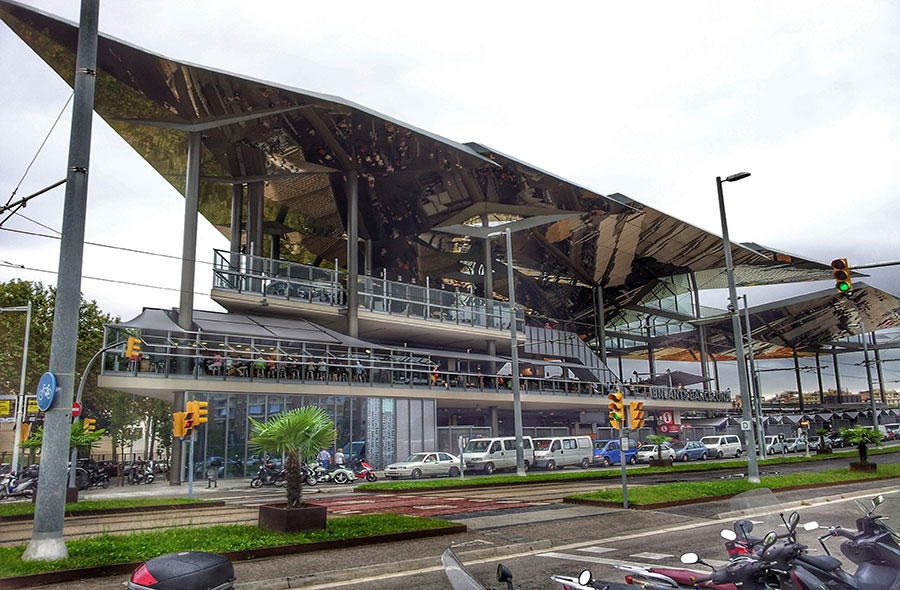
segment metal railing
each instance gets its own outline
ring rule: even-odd
[[[341,307],[347,307],[347,273],[343,271],[275,260],[215,249],[213,265],[213,288],[274,298]],[[358,276],[359,307],[364,310],[396,316],[498,330],[508,330],[510,321],[509,303],[476,296],[468,291],[438,289],[430,286],[391,280],[385,275],[380,277]],[[516,326],[519,331],[525,330],[524,311],[516,310]]]
[[[335,384],[357,388],[373,387],[476,390],[487,392],[509,391],[511,379],[502,370],[507,364],[499,356],[492,373],[488,362],[466,359],[463,353],[448,350],[446,355],[420,353],[399,348],[361,349],[357,347],[280,339],[251,338],[246,336],[201,332],[168,332],[128,329],[107,326],[107,342],[120,342],[122,346],[104,353],[101,375],[129,375],[154,378],[189,378],[205,381],[273,382],[322,385]],[[548,376],[537,366],[535,374],[522,376],[521,385],[523,391],[568,395],[606,395],[603,384],[570,378],[567,374]],[[131,358],[124,358],[126,338],[137,335],[142,340],[141,353]]]

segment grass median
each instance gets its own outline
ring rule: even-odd
[[[457,478],[441,478],[421,480],[402,480],[358,485],[356,489],[367,491],[390,490],[412,490],[420,488],[433,488],[528,483],[592,479],[621,479],[620,469],[606,471],[591,471],[574,470],[541,472],[532,470],[524,478],[517,475],[500,475],[471,477],[464,480]],[[746,468],[746,459],[714,463],[696,462],[678,463],[669,468],[661,467],[629,467],[628,475],[672,473],[683,471],[710,471],[741,468]],[[840,459],[851,461],[858,460],[858,452],[854,449],[850,451],[836,452],[832,454],[819,455],[772,458],[758,461],[761,467],[784,464]],[[875,455],[900,452],[900,447],[894,446],[886,448],[869,450],[869,456]]]
[[[164,505],[202,503],[208,502],[210,500],[181,498],[127,498],[100,500],[87,500],[66,504],[66,511],[76,512],[80,511],[119,508],[126,508]],[[0,504],[0,516],[8,516],[34,513],[35,506],[34,502],[13,502],[15,503]]]
[[[900,476],[900,464],[879,465],[878,471],[870,473],[850,471],[849,469],[839,469],[808,473],[801,473],[779,476],[762,477],[758,485],[745,480],[731,480],[676,483],[630,487],[628,492],[629,504],[642,505],[720,496],[731,496],[751,489],[762,488],[776,489],[804,485],[859,481],[879,477]],[[570,498],[622,503],[623,497],[621,488],[612,488],[589,493],[570,496]]]
[[[6,577],[40,573],[51,571],[143,561],[168,553],[183,551],[225,552],[294,544],[312,543],[391,533],[399,533],[448,527],[456,524],[445,520],[390,514],[373,514],[329,519],[327,530],[287,534],[269,531],[255,526],[237,525],[172,529],[126,535],[106,535],[85,539],[66,541],[70,558],[48,562],[24,561],[20,559],[26,546],[0,547],[0,577]]]

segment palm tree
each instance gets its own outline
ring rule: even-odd
[[[302,501],[302,489],[301,462],[314,458],[320,449],[332,446],[337,436],[333,421],[323,409],[315,406],[306,406],[281,413],[262,423],[250,418],[252,424],[251,447],[257,450],[285,455],[287,508],[300,508]]]
[[[860,459],[860,463],[867,463],[867,444],[872,444],[879,445],[882,438],[882,434],[872,428],[858,425],[850,428],[842,428],[840,431],[841,437],[850,444],[857,444]]]
[[[658,460],[662,462],[662,454],[661,456],[662,446],[666,443],[670,442],[674,439],[666,435],[656,434],[647,435],[647,439],[652,443],[657,446]]]
[[[90,450],[98,441],[105,431],[105,429],[99,429],[92,431],[85,431],[82,419],[74,419],[71,425],[70,436],[70,448],[76,448],[80,451]],[[40,450],[42,446],[43,427],[37,427],[30,435],[28,439],[21,444],[25,448],[30,448]]]

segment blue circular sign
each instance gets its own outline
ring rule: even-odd
[[[51,372],[45,372],[40,379],[37,386],[37,392],[36,394],[38,406],[41,411],[46,411],[50,408],[54,401],[57,389],[57,380],[55,375]]]

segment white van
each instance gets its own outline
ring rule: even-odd
[[[471,439],[464,448],[463,459],[467,471],[482,471],[486,474],[490,474],[499,469],[516,469],[517,465],[516,448],[516,437],[496,437],[494,438],[481,438]],[[526,470],[534,463],[534,456],[532,440],[530,436],[523,436],[523,442],[524,458]]]
[[[577,465],[584,469],[588,468],[593,458],[592,440],[587,436],[571,436],[567,437],[536,438],[533,440],[534,446],[534,466],[543,467],[549,470],[570,465]]]
[[[739,457],[743,451],[741,441],[737,435],[717,435],[703,437],[699,440],[710,450],[710,455],[720,458],[727,456]]]

